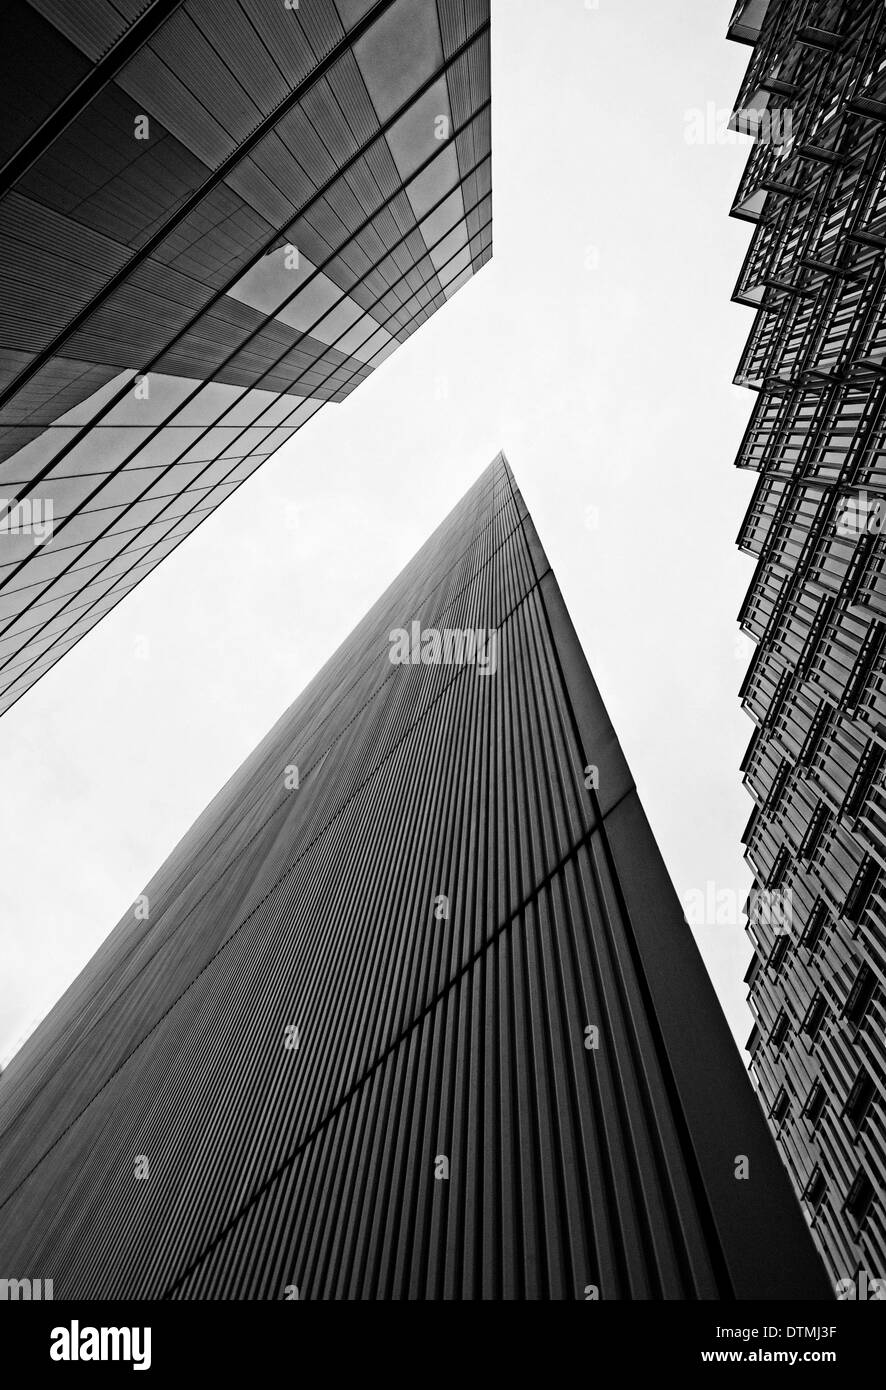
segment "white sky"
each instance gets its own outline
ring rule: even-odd
[[[740,906],[749,882],[738,841],[751,809],[737,770],[752,729],[736,698],[750,652],[741,650],[735,618],[753,568],[733,547],[754,479],[732,468],[753,395],[730,384],[752,315],[729,301],[751,230],[726,216],[748,152],[745,139],[699,143],[690,115],[732,106],[750,50],[724,41],[731,0],[492,0],[494,260],[341,406],[328,405],[0,721],[0,1062],[5,1061],[88,959],[206,804],[494,456],[504,447],[546,548],[679,893],[732,892]],[[702,925],[695,933],[736,1036],[743,1043],[751,1027],[741,979],[751,952],[736,915],[734,925]]]

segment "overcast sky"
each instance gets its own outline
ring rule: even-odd
[[[738,843],[751,808],[738,768],[752,728],[736,697],[749,656],[734,621],[753,569],[733,546],[754,482],[732,464],[754,398],[731,383],[752,313],[730,303],[750,229],[726,216],[748,151],[744,138],[717,139],[717,112],[732,105],[750,50],[724,41],[732,0],[492,0],[494,260],[342,405],[328,405],[0,721],[0,1062],[5,1062],[118,921],[197,815],[499,450],[504,448],[556,573],[680,897],[732,893],[733,922],[697,926],[695,933],[737,1039],[743,1044],[751,1027],[742,978],[750,953],[737,912],[750,883]]]

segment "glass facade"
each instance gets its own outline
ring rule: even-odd
[[[257,0],[165,0],[69,4],[62,0],[9,0],[0,16],[4,111],[0,158],[0,713],[9,706],[327,401],[340,402],[491,257],[489,0],[315,0],[297,7]],[[24,59],[37,51],[47,66],[30,91],[21,88]]]
[[[737,7],[731,36],[754,45],[736,108],[735,125],[757,134],[732,212],[755,226],[734,298],[757,311],[736,379],[757,393],[737,462],[759,478],[737,543],[757,564],[739,621],[756,646],[742,689],[743,705],[756,726],[742,769],[754,806],[743,840],[755,880],[748,927],[755,953],[746,980],[755,1021],[749,1042],[754,1082],[834,1282],[886,1274],[886,759],[886,581],[881,523],[886,477],[886,10],[871,0],[771,0]]]

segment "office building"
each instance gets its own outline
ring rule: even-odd
[[[548,561],[504,457],[499,455],[214,800],[0,1078],[0,1276],[54,1279],[55,1297],[657,1300],[827,1298],[829,1285],[657,848]]]
[[[469,279],[491,256],[489,0],[117,0],[7,0],[0,11],[0,285],[0,713],[17,699],[326,402],[340,402]]]
[[[752,48],[733,123],[755,137],[732,211],[753,228],[734,299],[756,311],[736,380],[757,393],[737,463],[759,475],[738,543],[757,562],[739,620],[756,645],[742,689],[742,703],[756,726],[742,768],[754,805],[744,840],[762,913],[752,912],[749,928],[755,953],[746,979],[755,1020],[748,1045],[761,1101],[834,1282],[855,1291],[886,1275],[886,994],[886,833],[884,773],[886,742],[886,586],[880,525],[886,461],[886,12],[882,3],[811,0],[754,0],[736,7],[729,33]]]

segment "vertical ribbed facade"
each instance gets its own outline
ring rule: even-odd
[[[497,458],[220,793],[0,1079],[0,1277],[53,1277],[56,1296],[308,1299],[674,1299],[827,1297],[822,1269],[674,893],[556,583],[504,456]]]
[[[466,282],[491,256],[489,0],[91,0],[5,0],[0,10],[0,621],[0,714],[20,696],[327,401],[340,402]]]
[[[886,586],[880,516],[886,487],[886,11],[880,0],[759,0],[737,6],[729,35],[754,46],[734,122],[756,137],[732,212],[755,226],[734,297],[757,311],[736,379],[758,395],[737,462],[760,475],[738,544],[757,564],[741,614],[742,629],[757,645],[741,692],[744,706],[756,727],[742,768],[755,805],[744,838],[757,894],[771,902],[749,927],[755,954],[746,979],[755,1023],[749,1041],[755,1085],[821,1250],[835,1281],[886,1275],[886,785]]]

